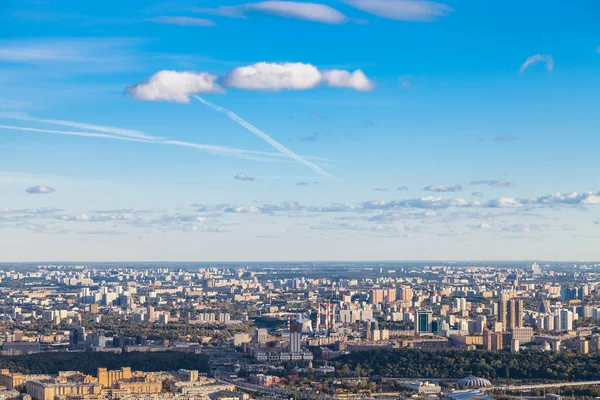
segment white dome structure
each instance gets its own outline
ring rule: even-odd
[[[458,381],[459,385],[469,388],[475,388],[488,387],[492,386],[491,382],[488,380],[484,378],[472,376],[461,379],[461,380]]]

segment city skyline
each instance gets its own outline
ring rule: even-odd
[[[588,0],[564,7],[557,1],[505,2],[500,6],[460,1],[372,0],[305,2],[279,1],[133,2],[82,5],[71,0],[61,2],[9,1],[0,13],[0,23],[8,29],[0,42],[0,229],[3,239],[0,261],[170,261],[571,260],[600,260],[600,188],[595,174],[600,120],[594,103],[600,85],[600,36],[597,27],[598,4]]]

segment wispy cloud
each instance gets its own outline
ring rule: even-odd
[[[415,0],[346,0],[346,3],[356,8],[379,17],[389,19],[407,21],[419,21],[430,22],[442,17],[446,16],[454,10],[450,7],[444,4],[429,1]]]
[[[319,132],[313,132],[311,135],[302,137],[301,136],[300,140],[306,142],[315,142],[319,140],[320,136]]]
[[[493,139],[496,141],[498,141],[505,142],[514,141],[518,140],[518,137],[516,136],[509,135],[505,135],[503,136],[497,136]]]
[[[35,187],[30,187],[26,189],[26,192],[30,194],[49,194],[55,192],[55,189],[51,187],[47,186],[33,186]]]
[[[440,185],[430,185],[423,188],[424,191],[437,192],[456,192],[462,190],[462,186],[458,184],[452,186]]]
[[[380,192],[388,192],[388,189],[384,188],[374,188],[373,191]]]
[[[120,128],[77,122],[73,121],[49,119],[38,118],[22,113],[0,113],[0,118],[9,119],[32,122],[70,127],[88,130],[122,136],[140,139],[155,140],[161,138],[150,136],[140,131],[132,129]]]
[[[210,108],[222,113],[249,131],[265,141],[274,148],[291,159],[296,161],[301,164],[306,166],[320,175],[328,177],[332,177],[332,175],[325,171],[320,167],[295,153],[283,145],[261,130],[251,124],[231,111],[225,108],[209,102],[198,96],[193,96],[198,100]]]
[[[407,186],[400,186],[395,190],[400,191],[407,191],[409,190]]]
[[[508,181],[503,179],[494,179],[492,180],[484,180],[472,181],[471,180],[470,185],[486,185],[494,187],[510,187],[514,186],[514,183]]]
[[[214,21],[208,19],[191,17],[181,16],[160,16],[149,19],[151,21],[157,23],[164,24],[184,26],[191,26],[210,27],[216,25]]]
[[[17,65],[60,66],[62,71],[75,71],[83,73],[98,72],[111,72],[124,70],[132,67],[135,58],[134,53],[140,41],[136,39],[124,38],[52,38],[48,39],[24,39],[0,41],[0,61]]]
[[[519,73],[522,74],[525,72],[528,67],[536,63],[541,62],[545,63],[548,71],[551,72],[554,67],[554,61],[551,56],[547,55],[536,54],[530,57],[520,66]]]
[[[116,140],[168,145],[192,148],[213,154],[243,159],[275,163],[285,162],[286,155],[281,153],[257,151],[248,150],[216,145],[202,144],[173,140],[167,140],[161,137],[149,135],[143,132],[137,130],[97,125],[72,121],[37,118],[25,114],[5,113],[0,113],[0,119],[10,119],[33,122],[37,123],[59,125],[84,129],[90,131],[71,131],[26,127],[10,125],[0,125],[0,129],[26,132],[45,133]],[[326,162],[332,161],[317,157],[306,156],[305,159]]]
[[[254,181],[255,179],[254,177],[248,176],[247,175],[242,173],[239,173],[234,176],[234,179],[244,181]]]
[[[307,2],[285,1],[261,1],[263,2],[241,4],[236,6],[221,6],[217,8],[197,8],[193,10],[199,13],[216,15],[233,18],[239,18],[253,12],[274,15],[287,18],[305,20],[329,24],[342,24],[352,20],[332,7],[322,4]]]

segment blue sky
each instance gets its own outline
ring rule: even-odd
[[[324,260],[513,259],[600,260],[600,187],[598,179],[600,64],[600,4],[591,0],[567,4],[556,1],[505,1],[501,2],[393,0],[301,1],[150,1],[104,2],[7,0],[0,9],[0,248],[1,261],[38,260]],[[219,111],[199,101],[196,96],[224,109]]]

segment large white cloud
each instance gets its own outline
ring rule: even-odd
[[[127,90],[134,99],[148,101],[166,101],[182,103],[189,103],[189,96],[193,94],[204,93],[219,93],[223,91],[217,82],[219,76],[206,72],[199,72],[199,73],[184,71],[181,72],[177,71],[164,70],[154,74],[148,79],[137,84],[130,86]]]
[[[164,70],[156,73],[149,78],[137,84],[131,86],[126,90],[134,99],[146,101],[166,101],[182,103],[189,103],[191,94],[220,93],[224,91],[222,86],[232,88],[247,90],[278,91],[283,90],[307,90],[322,86],[345,88],[362,91],[372,90],[375,86],[362,70],[351,71],[339,70],[320,70],[312,64],[296,62],[276,63],[260,62],[255,64],[234,68],[220,78],[216,75],[206,72],[183,72]]]
[[[284,89],[299,90],[304,90],[314,88],[321,84],[323,77],[321,72],[314,66],[310,64],[300,63],[272,63],[260,62],[252,65],[236,68],[228,72],[222,79],[224,85],[229,87],[252,90],[271,90],[275,91]]]
[[[274,91],[285,90],[307,90],[323,85],[331,87],[346,88],[363,91],[374,89],[374,84],[360,69],[352,72],[344,70],[319,70],[316,66],[305,63],[274,63],[260,62],[252,65],[236,68],[230,71],[223,77],[222,82],[224,86],[242,89]]]

